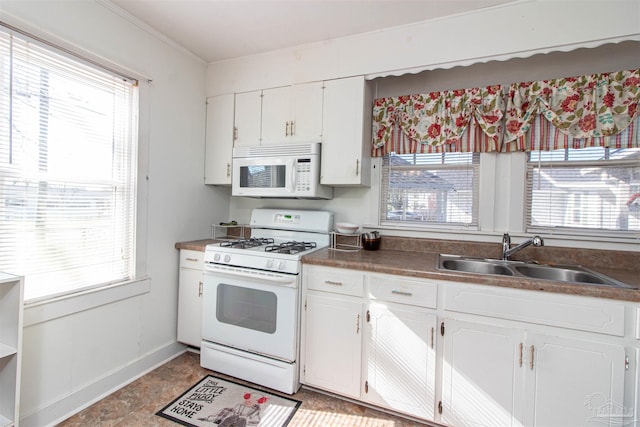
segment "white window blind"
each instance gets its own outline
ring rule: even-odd
[[[478,219],[479,153],[446,152],[445,153],[411,154],[398,155],[392,152],[383,158],[380,213],[381,222],[411,225],[457,225],[467,227],[472,226],[477,227]]]
[[[25,299],[30,300],[68,293],[82,289],[130,280],[134,273],[134,232],[135,216],[137,87],[135,82],[69,56],[20,35],[0,32],[0,270],[25,276]]]
[[[629,148],[590,147],[579,149],[564,149],[549,151],[530,151],[527,172],[527,202],[526,209],[527,229],[532,230],[573,230],[577,232],[616,234],[637,234],[640,229],[640,148]]]

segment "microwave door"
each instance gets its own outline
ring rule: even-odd
[[[293,169],[294,163],[291,159],[261,158],[252,159],[248,158],[239,158],[234,160],[234,170],[232,194],[240,196],[265,197],[277,197],[285,194],[289,194],[293,191],[291,174],[288,172]]]

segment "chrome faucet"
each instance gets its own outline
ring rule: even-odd
[[[511,239],[509,233],[504,233],[502,241],[502,260],[509,260],[510,257],[521,250],[531,245],[539,247],[544,245],[543,239],[539,236],[535,236],[518,245],[513,248],[510,248],[511,243]]]

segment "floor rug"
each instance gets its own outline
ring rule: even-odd
[[[186,426],[233,427],[283,427],[287,425],[300,405],[300,401],[279,396],[227,380],[208,375],[166,406],[155,414]]]

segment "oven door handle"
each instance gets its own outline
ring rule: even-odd
[[[237,270],[227,271],[219,269],[214,269],[210,270],[205,270],[204,274],[207,275],[220,275],[219,274],[234,278],[242,277],[243,278],[248,278],[254,280],[259,280],[264,282],[276,284],[282,286],[293,288],[297,288],[297,283],[296,276],[285,276],[260,274]]]

